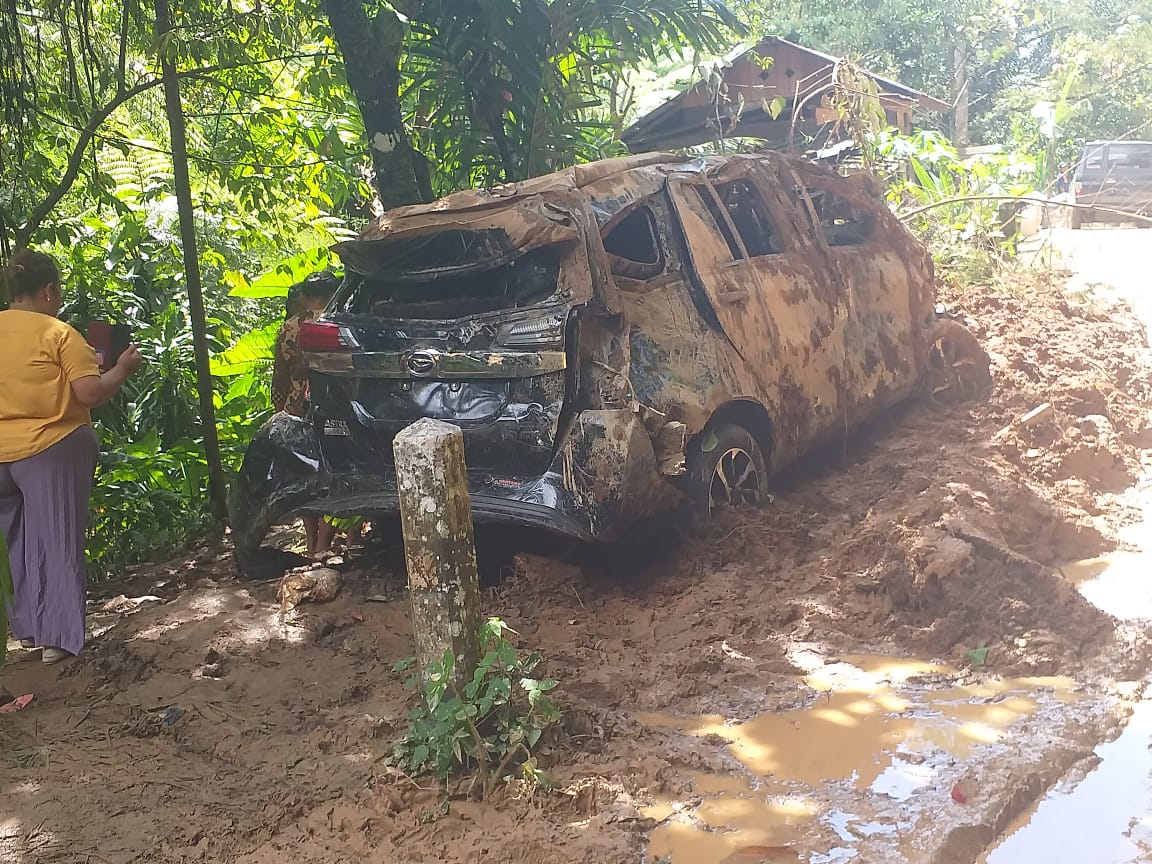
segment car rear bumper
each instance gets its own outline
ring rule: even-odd
[[[1093,192],[1089,191],[1075,196],[1075,203],[1080,205],[1103,208],[1142,215],[1152,214],[1152,194],[1146,193],[1134,196],[1131,192],[1125,193],[1112,193],[1108,191]]]
[[[636,414],[626,410],[581,412],[549,470],[538,476],[469,472],[469,493],[475,521],[530,526],[580,540],[615,540],[638,520],[674,505],[679,493],[658,473],[650,439]],[[238,557],[259,547],[271,526],[305,513],[337,516],[398,514],[399,504],[395,474],[391,469],[372,471],[334,471],[324,462],[314,426],[303,420],[278,413],[250,443],[242,467],[230,490],[230,515]]]
[[[523,525],[537,527],[580,540],[595,540],[585,514],[570,501],[566,501],[556,475],[547,475],[524,482],[516,478],[499,478],[508,484],[507,490],[494,489],[482,478],[470,478],[469,491],[472,514],[475,521]],[[318,478],[305,502],[293,510],[293,515],[308,513],[341,517],[366,514],[392,515],[399,513],[399,500],[395,476],[326,475]]]

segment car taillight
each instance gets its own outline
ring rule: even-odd
[[[308,353],[325,353],[350,351],[357,346],[355,340],[347,329],[333,323],[312,321],[303,321],[300,327],[298,342],[300,351]]]
[[[1076,182],[1073,188],[1074,194],[1078,196],[1083,194],[1083,182]]]

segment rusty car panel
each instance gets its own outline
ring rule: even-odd
[[[237,556],[257,545],[270,524],[301,512],[396,512],[392,438],[421,416],[454,422],[463,429],[475,518],[541,526],[572,538],[606,540],[625,536],[637,521],[701,494],[701,483],[755,483],[756,501],[765,475],[919,390],[926,374],[934,316],[934,275],[929,255],[889,211],[870,177],[844,177],[801,159],[775,154],[690,159],[648,154],[596,163],[496,189],[458,193],[435,203],[391,210],[353,241],[335,246],[348,268],[343,285],[320,321],[344,334],[328,351],[305,353],[311,372],[312,413],[298,424],[277,417],[252,444],[234,494],[234,524],[250,521],[237,538]],[[724,458],[742,466],[723,476]]]

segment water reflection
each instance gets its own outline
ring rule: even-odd
[[[956,673],[947,666],[912,660],[868,656],[848,657],[813,670],[804,681],[821,694],[805,709],[763,715],[738,724],[716,715],[691,718],[642,713],[635,718],[649,727],[674,729],[696,736],[713,736],[727,742],[728,751],[746,767],[755,780],[701,776],[694,779],[695,793],[705,796],[693,813],[684,807],[651,835],[650,862],[670,855],[674,864],[715,864],[746,859],[731,858],[745,848],[773,849],[773,854],[794,854],[820,833],[812,830],[821,820],[845,840],[895,832],[896,825],[860,823],[848,814],[825,813],[802,791],[841,783],[901,801],[936,781],[936,772],[952,761],[969,757],[975,748],[1000,741],[1009,727],[1037,710],[1039,697],[1071,699],[1072,680],[1061,678],[1008,679],[934,689],[924,686]],[[802,860],[798,857],[747,860]]]

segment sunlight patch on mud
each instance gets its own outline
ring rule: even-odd
[[[216,639],[223,646],[252,646],[270,643],[300,644],[307,640],[310,631],[297,623],[282,618],[278,607],[256,601],[247,590],[242,588],[228,591],[215,590],[195,595],[182,604],[172,604],[165,607],[163,616],[153,623],[140,629],[131,639],[143,641],[168,641],[185,639],[199,643]],[[216,632],[207,637],[202,627],[194,626],[216,618]]]

